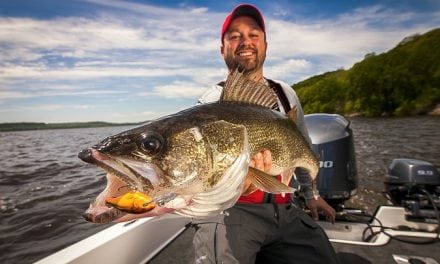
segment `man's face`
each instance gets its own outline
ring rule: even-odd
[[[225,60],[227,66],[230,71],[235,70],[239,65],[243,67],[246,72],[258,72],[262,74],[262,68],[266,55],[267,44],[266,42],[264,33],[258,24],[252,17],[242,16],[234,19],[225,35],[224,34],[223,44],[221,48],[221,52]]]

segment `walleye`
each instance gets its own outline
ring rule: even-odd
[[[277,102],[277,98],[272,89],[237,70],[228,76],[219,102],[195,106],[177,113],[147,123],[139,127],[108,137],[98,144],[82,151],[78,155],[83,161],[97,165],[107,171],[107,187],[90,206],[85,215],[88,221],[103,223],[114,221],[125,221],[135,218],[160,215],[171,212],[191,217],[201,218],[219,213],[235,204],[242,192],[243,184],[248,173],[254,187],[272,193],[290,193],[295,190],[288,186],[295,168],[300,167],[307,169],[314,181],[318,172],[318,161],[295,124],[296,111],[286,115],[272,109]],[[264,149],[271,150],[273,165],[272,170],[268,173],[249,167],[250,157]],[[281,183],[273,176],[282,174]]]

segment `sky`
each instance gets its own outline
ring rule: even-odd
[[[220,50],[220,29],[226,15],[240,2],[228,0],[218,1],[206,1],[76,0],[63,1],[55,0],[0,0],[0,123],[15,122],[44,122],[49,123],[103,121],[120,123],[146,121],[177,112],[194,105],[199,97],[213,85],[226,77],[227,72]],[[266,77],[294,84],[315,75],[339,69],[350,69],[354,63],[361,61],[366,54],[373,52],[380,54],[391,49],[407,36],[425,33],[440,26],[440,0],[362,0],[329,0],[265,1],[248,1],[262,11],[265,18],[268,44],[268,48],[264,71]]]

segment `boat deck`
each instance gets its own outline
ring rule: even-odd
[[[356,245],[334,242],[332,243],[342,263],[347,263],[368,264],[366,263],[376,264],[409,263],[404,257],[423,260],[428,264],[430,263],[434,264],[437,262],[431,262],[430,259],[434,260],[440,263],[440,243],[438,242],[433,244],[423,245],[412,244],[400,242],[396,240],[392,240],[385,245],[379,246]],[[190,264],[194,263],[194,250],[192,240],[195,230],[194,228],[188,228],[178,237],[165,248],[157,255],[147,263],[150,264]],[[395,262],[393,255],[401,256],[403,262]],[[422,239],[426,241],[427,238]]]
[[[159,217],[142,219],[131,222],[117,224],[53,254],[37,262],[39,264],[57,264],[62,263],[79,264],[98,263],[117,264],[122,263],[179,264],[194,263],[194,248],[192,242],[195,230],[190,224],[190,218],[170,214]],[[327,234],[342,263],[370,263],[374,264],[413,263],[440,264],[440,241],[438,237],[438,223],[408,221],[405,216],[405,211],[403,207],[381,206],[376,212],[374,220],[350,221],[338,221],[334,224],[322,221],[318,221]],[[363,237],[364,230],[368,230],[364,236],[369,236],[367,242]],[[403,239],[412,243],[399,241]],[[429,241],[433,243],[420,244]]]
[[[437,264],[440,260],[440,241],[437,235],[436,228],[438,228],[438,224],[420,222],[408,221],[405,216],[405,209],[402,207],[388,206],[380,206],[376,212],[375,217],[372,222],[368,221],[338,221],[334,224],[323,221],[317,221],[327,234],[342,263],[356,263],[360,264],[367,263],[382,263],[386,264],[395,263],[418,263]],[[148,262],[154,264],[177,263],[194,263],[194,252],[192,241],[195,232],[194,228],[188,228],[176,239],[161,252]],[[365,230],[365,236],[375,233],[366,242],[363,236]]]

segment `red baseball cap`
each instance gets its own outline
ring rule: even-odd
[[[265,24],[264,19],[260,11],[255,6],[248,4],[241,4],[237,6],[236,6],[231,13],[227,15],[223,23],[223,25],[221,31],[221,39],[223,44],[223,38],[225,34],[228,30],[230,25],[234,19],[240,16],[248,16],[254,19],[259,25],[264,33],[265,33]]]

